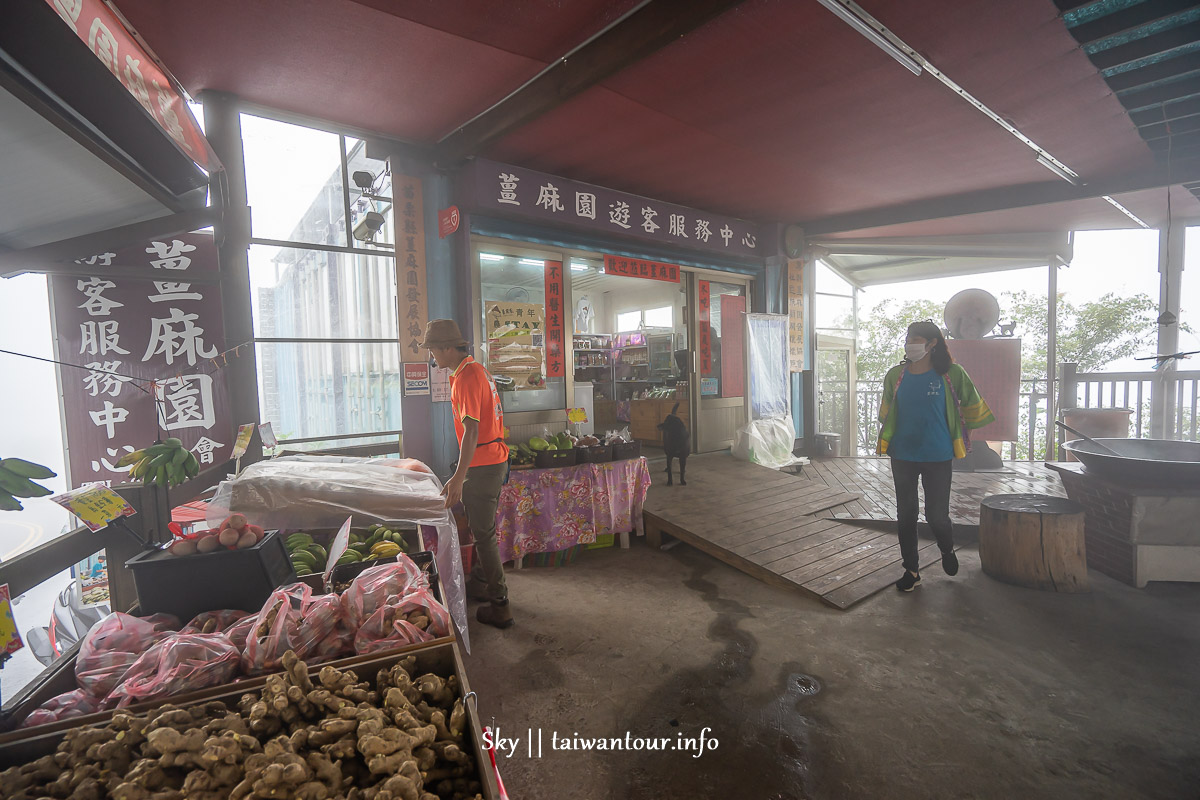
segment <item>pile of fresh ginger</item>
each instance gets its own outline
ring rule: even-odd
[[[140,716],[116,710],[109,725],[70,729],[54,754],[0,773],[3,796],[15,800],[226,800],[481,800],[482,787],[466,738],[467,721],[457,677],[425,674],[413,679],[416,659],[411,656],[378,673],[376,683],[359,682],[356,673],[324,666],[313,681],[306,664],[289,651],[284,658],[285,673],[269,676],[261,693],[243,695],[236,711],[217,701],[185,708],[166,705]]]

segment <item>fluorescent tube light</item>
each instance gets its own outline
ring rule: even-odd
[[[498,261],[502,261],[505,256],[496,254],[489,253],[480,253],[479,256],[480,260],[485,261],[493,262]]]
[[[818,2],[844,21],[907,69],[915,75],[920,75],[922,71],[922,65],[907,53],[901,50],[877,30],[870,26],[864,19],[837,0],[818,0]]]
[[[526,258],[521,258],[518,263],[522,265],[542,267],[545,262],[541,260],[532,259]]]
[[[1105,195],[1101,198],[1109,203],[1115,208],[1126,216],[1142,228],[1147,229],[1151,227],[1127,208],[1110,196]]]
[[[582,262],[574,261],[570,262],[572,272],[573,271],[585,271],[589,268],[587,264]]]
[[[1044,155],[1039,154],[1037,158],[1037,162],[1061,178],[1074,185],[1079,185],[1080,183],[1078,175],[1072,171],[1064,169],[1057,164],[1050,160]]]

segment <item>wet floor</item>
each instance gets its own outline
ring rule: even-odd
[[[800,800],[853,797],[1199,797],[1200,683],[1194,665],[1200,656],[1200,586],[1165,584],[1141,592],[1094,575],[1091,596],[1052,595],[998,584],[979,572],[976,552],[964,549],[958,577],[930,574],[914,594],[883,593],[844,613],[756,581],[684,546],[661,554],[637,542],[632,550],[592,550],[568,568],[529,569],[509,574],[516,627],[504,632],[472,627],[474,651],[466,665],[484,712],[522,744],[499,758],[502,776],[513,799],[571,798]],[[618,749],[596,749],[600,739],[621,740]]]

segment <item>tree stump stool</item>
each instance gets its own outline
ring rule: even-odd
[[[1080,504],[1064,498],[1033,494],[1005,494],[986,497],[981,503],[979,537],[979,549],[983,572],[1004,582],[1029,588],[1062,592],[1089,592],[1084,531],[1084,509]]]

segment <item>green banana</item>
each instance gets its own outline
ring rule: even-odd
[[[40,497],[52,494],[50,490],[35,483],[27,478],[23,477],[4,469],[0,468],[0,489],[16,497]]]
[[[170,452],[173,448],[165,443],[159,443],[146,448],[145,449],[145,453],[152,458],[154,458],[164,453]]]
[[[183,444],[181,440],[177,438],[171,437],[164,440],[163,444],[168,446],[172,448],[182,448]]]
[[[194,453],[188,451],[188,456],[185,462],[185,473],[189,479],[194,478],[200,473],[200,464]]]
[[[136,464],[138,462],[145,456],[145,450],[137,450],[132,452],[124,454],[116,463],[116,467],[124,467]]]
[[[152,457],[150,464],[151,468],[156,468],[170,462],[173,456],[172,452],[169,451]]]
[[[171,459],[172,465],[177,467],[182,466],[190,454],[187,450],[180,447],[175,452]]]
[[[5,511],[19,511],[23,510],[23,505],[10,494],[6,491],[0,490],[0,510]]]
[[[0,461],[0,468],[19,476],[30,479],[44,479],[56,477],[56,473],[46,467],[17,458],[6,458]]]
[[[133,478],[145,478],[147,474],[151,458],[147,455],[142,458],[130,471],[130,476]]]

